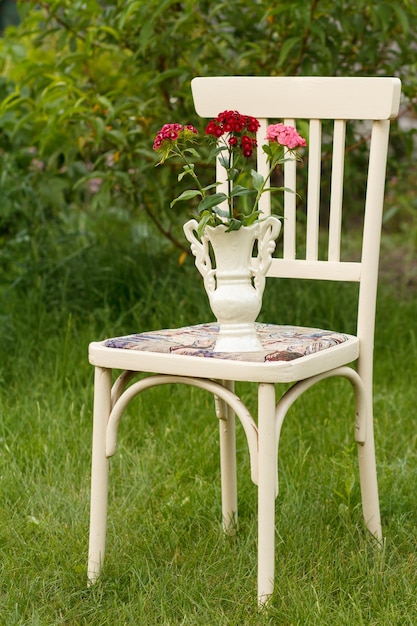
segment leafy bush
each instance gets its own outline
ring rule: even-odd
[[[250,4],[241,0],[226,2],[155,0],[141,1],[55,0],[36,3],[25,1],[19,3],[21,26],[9,28],[0,43],[0,176],[1,184],[0,235],[2,266],[8,272],[6,282],[17,280],[45,242],[68,236],[82,246],[86,231],[93,237],[100,213],[104,211],[120,220],[142,225],[137,232],[147,235],[150,222],[170,241],[182,248],[181,224],[185,216],[168,209],[173,185],[177,185],[176,172],[167,167],[155,173],[151,147],[154,135],[164,122],[196,123],[189,85],[194,75],[239,74],[280,75],[300,74],[339,75],[397,75],[402,79],[405,97],[403,115],[414,116],[417,79],[415,54],[409,37],[417,28],[417,8],[411,0],[401,3],[353,0],[336,3],[326,0],[290,0],[275,6],[264,0]],[[394,157],[391,172],[397,182],[408,176],[408,162],[413,146],[413,133],[395,127],[393,135]]]

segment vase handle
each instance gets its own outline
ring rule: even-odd
[[[281,229],[281,222],[276,216],[269,216],[264,220],[260,221],[260,225],[258,235],[258,254],[253,260],[252,269],[254,277],[254,285],[257,291],[263,292],[266,278],[266,274],[272,262],[272,255],[276,246],[276,241]]]
[[[195,258],[195,265],[203,278],[205,288],[208,294],[213,293],[216,287],[215,276],[215,271],[213,270],[210,256],[207,236],[203,235],[200,240],[196,235],[198,227],[198,221],[192,218],[183,225],[183,229],[186,239],[190,242],[191,251]]]

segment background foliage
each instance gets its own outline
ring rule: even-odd
[[[61,258],[95,244],[98,235],[116,227],[140,244],[144,238],[160,233],[179,247],[183,246],[180,225],[184,220],[181,207],[168,212],[172,185],[176,185],[176,174],[167,167],[155,171],[151,147],[153,136],[163,123],[176,121],[197,123],[190,95],[190,80],[196,75],[258,74],[263,75],[396,75],[402,79],[405,98],[401,118],[413,122],[416,110],[416,55],[411,36],[417,29],[417,7],[412,0],[399,3],[372,1],[289,0],[274,6],[264,0],[254,3],[157,0],[140,1],[54,0],[47,2],[18,2],[21,26],[9,28],[0,43],[0,206],[1,280],[13,285],[46,256]],[[395,123],[392,142],[394,153],[390,168],[390,198],[409,189],[409,161],[413,146],[413,132]],[[388,214],[401,227],[415,221],[415,201],[404,192],[401,204],[394,200]]]

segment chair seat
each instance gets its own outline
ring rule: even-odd
[[[330,364],[332,368],[351,362],[357,358],[359,350],[359,340],[354,336],[323,329],[257,323],[255,328],[264,350],[257,352],[215,352],[214,347],[219,327],[215,322],[173,329],[158,330],[108,339],[102,342],[90,344],[90,361],[95,365],[169,374],[188,375],[195,375],[195,367],[198,363],[200,376],[238,380],[246,380],[249,376],[252,381],[289,381],[301,379],[303,369],[307,367],[306,376],[312,376],[312,364],[316,362],[314,374],[329,370],[329,357],[331,352],[335,355]],[[326,352],[326,364],[320,357]]]

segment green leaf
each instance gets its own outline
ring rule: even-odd
[[[225,146],[217,146],[212,150],[211,150],[208,156],[208,160],[210,161],[214,159],[217,155],[226,150],[227,150],[227,147]]]
[[[230,166],[229,159],[222,155],[218,158],[220,164],[224,169],[229,170],[230,168]]]
[[[218,194],[209,195],[203,198],[199,205],[198,209],[199,213],[206,209],[212,208],[227,200],[227,196],[223,193],[216,193]]]
[[[193,170],[194,172],[194,164],[188,164],[184,166],[183,167],[183,171],[179,173],[178,178],[179,183],[187,174],[192,175]]]
[[[220,183],[216,182],[214,182],[204,187],[203,190],[205,192],[217,187]]]
[[[234,181],[237,177],[239,173],[239,170],[235,168],[231,168],[228,172],[228,180],[230,181]]]
[[[405,34],[408,35],[409,30],[410,28],[409,21],[407,15],[407,13],[396,3],[392,3],[391,7],[393,11],[397,14],[397,17]]]
[[[109,117],[113,118],[114,114],[114,110],[113,105],[109,98],[99,95],[97,97],[97,101],[102,107],[108,111],[109,115]]]
[[[198,190],[187,190],[183,192],[176,198],[170,203],[170,207],[174,207],[172,206],[179,201],[189,200],[195,197],[200,195],[201,197],[201,192]]]
[[[222,218],[229,219],[229,212],[225,210],[224,210],[217,206],[213,209],[217,217]]]
[[[168,79],[171,78],[179,76],[182,74],[182,70],[179,68],[173,68],[166,70],[155,75],[155,77],[151,80],[149,84],[153,86],[159,84],[157,83],[162,83]]]
[[[204,231],[204,228],[210,223],[212,219],[212,215],[210,211],[205,211],[202,215],[200,219],[197,231],[198,236],[201,237]]]
[[[194,157],[198,159],[200,158],[200,154],[199,153],[195,148],[191,147],[188,147],[183,150],[185,154],[186,153],[189,154]]]
[[[288,56],[295,46],[300,45],[300,37],[292,37],[285,40],[281,47],[277,65],[280,67],[284,64]]]
[[[229,222],[228,228],[227,228],[226,232],[236,231],[240,229],[242,227],[242,223],[241,221],[234,218],[231,218]]]
[[[118,30],[108,25],[104,24],[103,24],[98,27],[98,31],[100,31],[104,32],[108,34],[112,37],[118,42],[121,38],[120,34]]]
[[[244,187],[241,185],[235,185],[232,190],[230,196],[233,197],[247,196],[251,195],[255,195],[256,193],[255,189],[251,189]]]
[[[263,176],[256,171],[252,169],[251,174],[254,187],[257,191],[261,191],[262,188],[265,183],[265,180]]]
[[[263,212],[259,211],[255,211],[250,214],[251,215],[246,216],[243,216],[240,218],[242,222],[245,226],[249,226],[251,225],[257,220],[259,216]]]
[[[109,130],[105,129],[103,135],[104,133],[104,137],[110,141],[116,146],[120,148],[125,147],[127,143],[125,134],[121,131],[117,130]]]

